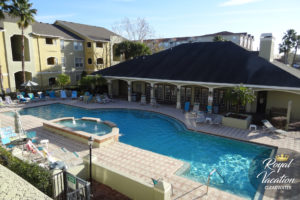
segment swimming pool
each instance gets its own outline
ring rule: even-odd
[[[151,112],[125,109],[97,109],[89,110],[77,107],[60,104],[53,104],[49,105],[24,109],[20,111],[20,115],[31,115],[50,120],[62,117],[73,117],[77,118],[86,117],[93,117],[114,122],[119,127],[122,134],[119,141],[148,150],[182,160],[190,164],[190,169],[180,175],[205,184],[210,171],[215,168],[221,173],[225,180],[225,184],[217,175],[212,175],[211,185],[218,188],[250,199],[254,198],[257,188],[250,183],[248,172],[253,159],[259,157],[262,159],[270,157],[273,148],[210,135],[188,131],[182,123],[172,118],[159,114]]]

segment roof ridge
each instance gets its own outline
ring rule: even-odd
[[[111,31],[109,29],[99,26],[92,25],[80,23],[67,21],[61,20],[56,20],[56,22],[63,22],[76,24],[81,25],[93,27],[107,29],[105,30]]]

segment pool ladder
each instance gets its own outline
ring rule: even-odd
[[[207,188],[206,193],[208,193],[209,183],[210,185],[210,180],[211,176],[216,172],[222,179],[224,184],[225,182],[225,181],[223,177],[218,171],[216,168],[214,169],[210,172],[208,176],[207,182],[206,186],[207,184]]]

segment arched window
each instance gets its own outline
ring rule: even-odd
[[[92,59],[90,58],[88,58],[88,64],[92,64]]]
[[[102,58],[98,58],[97,60],[97,64],[103,64],[103,59]]]

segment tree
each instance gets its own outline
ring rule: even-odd
[[[279,45],[279,53],[284,53],[285,63],[286,65],[288,62],[288,54],[290,53],[291,49],[295,47],[296,41],[296,33],[294,29],[291,29],[287,30],[282,39],[282,43],[280,44]]]
[[[29,0],[12,0],[12,5],[9,6],[9,14],[20,19],[19,20],[17,23],[22,32],[22,63],[23,81],[25,84],[26,80],[25,71],[24,54],[24,29],[26,29],[29,25],[35,21],[34,19],[34,15],[36,15],[37,11],[36,9],[32,9],[32,3],[29,3]]]
[[[87,89],[91,91],[98,92],[101,90],[101,87],[105,86],[107,83],[106,79],[100,75],[91,76],[87,75],[80,80],[79,85],[80,85],[82,89]]]
[[[294,47],[295,49],[294,56],[292,64],[292,67],[295,63],[296,57],[298,47],[300,46],[300,35],[297,35],[295,39],[296,39],[295,42],[295,46]]]
[[[125,54],[124,55],[126,60],[132,59],[132,58],[144,55],[150,55],[151,53],[151,52],[150,48],[146,45],[142,43],[129,41],[124,41],[118,44],[117,45],[116,50],[116,54],[121,55]]]
[[[8,5],[7,4],[8,0],[0,0],[0,19],[4,19],[5,18],[4,13],[5,12],[8,10]]]
[[[132,21],[128,18],[126,17],[120,22],[115,23],[112,27],[112,30],[118,34],[130,40],[138,41],[143,42],[143,40],[153,37],[154,33],[154,31],[153,29],[146,20],[145,18],[137,18],[136,20],[132,20]]]
[[[222,36],[218,35],[213,38],[213,42],[222,42],[226,41]]]
[[[63,89],[66,85],[70,84],[71,80],[70,81],[70,76],[65,74],[60,74],[57,78],[57,82],[59,86]]]
[[[236,112],[239,113],[240,109],[240,105],[245,106],[246,106],[247,103],[252,103],[255,99],[256,98],[252,89],[242,86],[244,85],[239,85],[232,89],[228,89],[226,92],[225,97],[225,99],[231,102],[237,106],[237,108]]]

